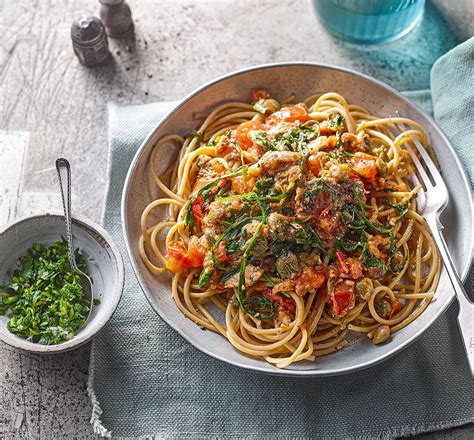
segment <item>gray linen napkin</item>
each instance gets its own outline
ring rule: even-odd
[[[202,354],[166,325],[151,309],[139,287],[126,257],[126,283],[123,298],[112,320],[95,339],[92,348],[89,389],[93,405],[92,423],[97,434],[125,438],[155,436],[159,438],[272,438],[365,439],[390,438],[456,426],[474,421],[474,386],[465,362],[456,324],[456,306],[451,307],[418,341],[398,355],[365,371],[332,378],[307,379],[272,377],[238,369]],[[109,106],[110,154],[110,182],[104,218],[105,226],[112,234],[124,256],[126,252],[121,231],[120,198],[126,172],[133,156],[144,138],[160,118],[167,106],[163,103],[126,107]],[[433,68],[434,112],[459,151],[464,152],[465,166],[472,172],[474,165],[464,140],[450,132],[454,118],[463,117],[461,105],[448,112],[439,75],[450,80],[461,90],[469,92],[472,100],[472,85],[466,76],[459,77],[459,58],[470,60],[474,53],[472,41],[463,49],[457,49],[440,61],[443,71]],[[415,93],[410,97],[431,112],[426,92]],[[463,121],[469,123],[465,113]]]

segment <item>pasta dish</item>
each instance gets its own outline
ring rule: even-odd
[[[170,272],[173,299],[181,312],[202,328],[221,334],[238,350],[247,355],[263,359],[281,368],[335,352],[347,346],[349,334],[365,334],[375,344],[380,344],[421,315],[432,299],[440,277],[440,257],[424,219],[417,211],[417,193],[420,187],[406,147],[416,138],[428,148],[428,137],[418,123],[402,117],[378,118],[359,105],[349,104],[343,96],[332,92],[310,97],[302,103],[278,102],[264,89],[253,89],[249,103],[231,102],[218,105],[207,115],[195,115],[202,120],[200,127],[186,136],[168,135],[161,139],[154,148],[149,161],[149,174],[163,195],[145,207],[141,219],[140,254],[147,268],[154,273]],[[178,160],[161,175],[156,171],[160,153],[171,144],[180,147]],[[164,206],[168,213],[158,222],[153,212]]]

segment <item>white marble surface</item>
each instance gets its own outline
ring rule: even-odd
[[[73,54],[69,37],[69,25],[80,12],[97,12],[98,4],[93,0],[0,0],[0,172],[0,225],[20,215],[60,207],[53,159],[61,155],[69,158],[73,168],[73,211],[99,221],[106,183],[107,149],[106,102],[113,101],[125,104],[178,99],[201,83],[226,72],[258,63],[292,60],[310,60],[352,67],[370,74],[383,59],[381,49],[395,55],[399,46],[394,43],[383,48],[351,49],[332,39],[315,18],[308,0],[220,0],[129,0],[135,18],[136,38],[132,41],[112,42],[112,59],[108,65],[93,70],[82,67]],[[87,346],[70,353],[53,356],[41,356],[21,352],[0,343],[0,439],[21,438],[43,439],[56,438],[93,438],[89,422],[91,409],[86,390],[89,350]],[[445,1],[432,1],[436,9],[432,17],[450,22],[449,38],[463,40],[474,33],[474,6],[471,0]],[[468,426],[452,430],[422,435],[418,439],[474,439],[474,426]],[[384,79],[395,85],[403,78],[403,72],[388,69]],[[427,65],[444,43],[434,40],[433,53],[427,53],[422,61]],[[427,69],[421,71],[419,81],[426,81]]]

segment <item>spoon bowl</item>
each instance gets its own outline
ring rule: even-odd
[[[89,300],[90,304],[90,306],[88,314],[85,323],[88,320],[91,314],[93,305],[93,292],[92,281],[90,277],[86,274],[78,269],[79,270],[75,271],[79,276],[80,278],[80,282],[83,288],[83,296]]]

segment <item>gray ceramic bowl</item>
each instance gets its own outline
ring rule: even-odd
[[[8,319],[7,315],[0,317],[0,340],[12,346],[29,351],[35,352],[50,353],[62,352],[76,348],[90,340],[106,323],[110,319],[118,304],[122,293],[124,281],[124,273],[123,260],[117,247],[104,229],[90,221],[80,217],[74,217],[72,224],[74,246],[80,248],[86,260],[90,275],[93,280],[94,299],[100,299],[100,304],[94,307],[86,325],[79,329],[76,336],[70,340],[56,345],[48,345],[36,344],[19,337],[9,332],[6,326]],[[7,271],[15,265],[21,255],[25,253],[36,242],[48,244],[58,240],[65,235],[64,217],[58,213],[50,213],[43,215],[35,215],[22,218],[0,230],[0,286],[7,280]]]
[[[122,211],[124,234],[132,264],[139,281],[150,303],[163,319],[197,348],[214,357],[237,366],[273,374],[297,376],[316,376],[340,374],[367,367],[383,360],[400,351],[419,336],[443,313],[455,296],[445,270],[443,271],[435,299],[421,317],[405,328],[395,333],[390,342],[381,346],[375,346],[365,337],[351,339],[349,346],[334,354],[309,362],[296,363],[287,369],[278,369],[264,361],[248,357],[236,351],[227,340],[211,332],[203,332],[192,322],[184,317],[173,302],[170,290],[170,277],[166,275],[158,276],[149,272],[139,256],[138,243],[140,232],[140,215],[145,206],[160,194],[148,179],[148,169],[150,154],[158,139],[167,134],[177,133],[184,135],[198,126],[192,115],[196,112],[208,112],[220,103],[230,100],[247,101],[249,92],[253,87],[266,87],[276,99],[281,100],[294,93],[299,101],[312,94],[333,91],[339,92],[351,103],[361,104],[374,114],[382,116],[401,115],[419,122],[428,133],[435,152],[445,172],[444,177],[450,192],[450,203],[442,218],[447,241],[460,274],[465,278],[470,264],[473,238],[472,205],[469,182],[455,153],[447,139],[432,119],[394,89],[372,78],[343,68],[309,63],[286,63],[254,67],[225,76],[203,86],[187,97],[163,118],[138,151],[131,165],[123,192]],[[164,162],[172,161],[171,150],[164,149],[160,159]]]

